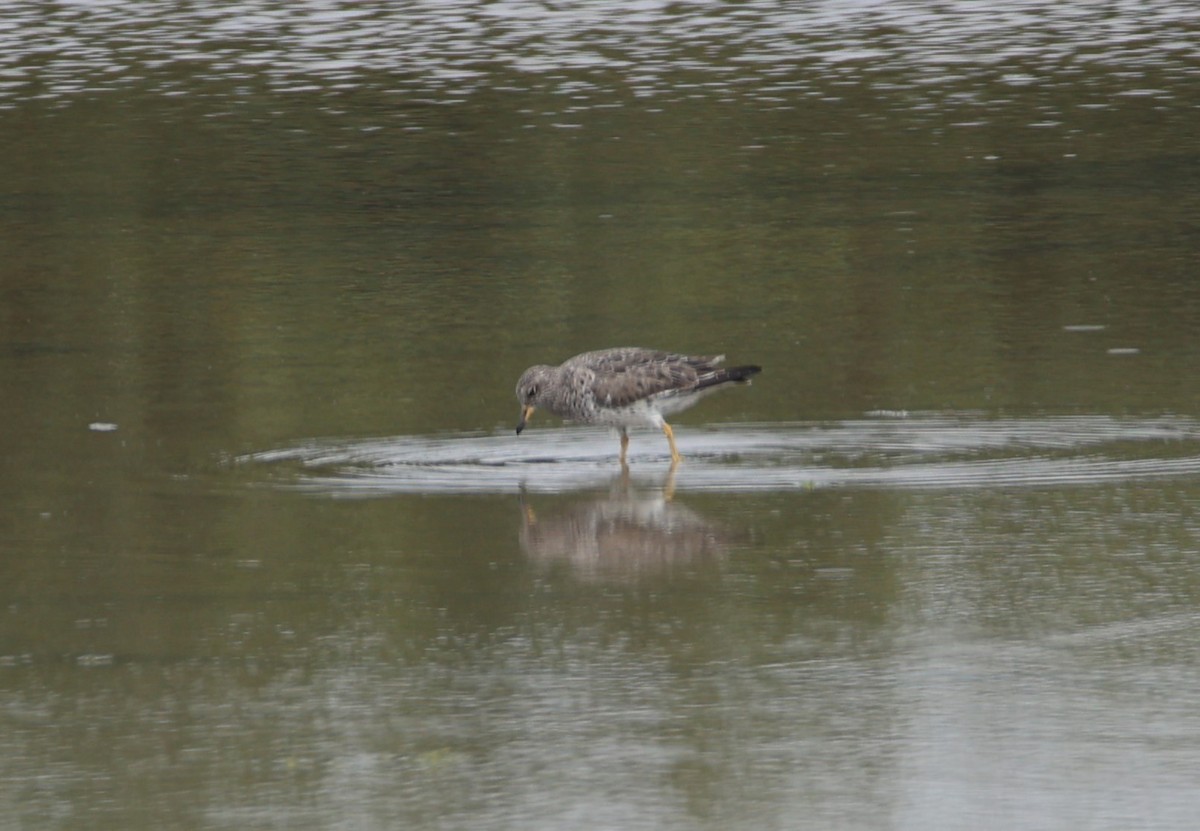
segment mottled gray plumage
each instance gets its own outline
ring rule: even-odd
[[[634,426],[658,427],[667,436],[674,463],[680,458],[674,442],[673,432],[663,417],[687,409],[709,393],[733,383],[747,383],[761,368],[753,365],[725,368],[719,366],[724,356],[691,356],[657,350],[628,347],[582,353],[557,366],[535,365],[525,371],[518,382],[516,392],[522,411],[516,433],[521,432],[534,409],[541,408],[572,422],[613,426],[621,431],[621,460],[623,464],[628,441],[626,428]]]

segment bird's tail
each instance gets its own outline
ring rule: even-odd
[[[751,377],[763,370],[760,366],[752,365],[719,369],[706,378],[702,378],[696,388],[701,389],[727,383],[750,383]]]
[[[755,365],[745,365],[747,366],[734,367],[726,369],[724,373],[728,376],[727,380],[742,383],[748,383],[750,378],[762,371],[762,367]]]

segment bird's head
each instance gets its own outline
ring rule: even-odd
[[[518,435],[522,432],[536,408],[540,406],[549,384],[555,371],[554,367],[540,365],[531,367],[524,372],[518,382],[516,389],[516,395],[521,407],[520,417],[515,430]]]

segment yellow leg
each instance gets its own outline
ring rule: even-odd
[[[677,464],[681,461],[681,457],[678,451],[675,443],[673,431],[669,424],[663,421],[662,430],[667,438],[670,448],[673,466]]]
[[[622,467],[627,467],[626,457],[627,449],[629,442],[629,438],[627,433],[623,428],[620,434],[621,451],[620,454],[620,463]]]

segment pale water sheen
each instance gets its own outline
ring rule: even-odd
[[[1200,422],[1177,417],[1147,419],[1095,417],[1000,419],[964,414],[894,414],[873,419],[819,424],[729,424],[676,436],[687,463],[672,470],[665,440],[657,431],[633,432],[628,470],[618,475],[616,432],[593,429],[530,430],[518,440],[509,435],[398,437],[370,440],[311,440],[292,447],[250,454],[234,461],[240,465],[298,463],[304,472],[281,480],[296,488],[340,497],[413,493],[459,493],[566,492],[602,486],[614,478],[669,482],[671,489],[726,492],[810,490],[819,487],[884,488],[996,488],[1098,485],[1164,477],[1195,477],[1200,471]]]

